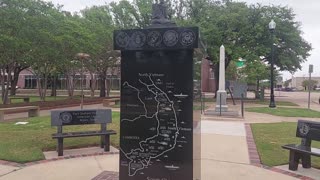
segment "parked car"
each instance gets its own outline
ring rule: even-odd
[[[282,90],[284,91],[291,92],[295,90],[292,88],[287,87]]]

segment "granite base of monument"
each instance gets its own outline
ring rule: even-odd
[[[216,112],[227,112],[228,110],[227,101],[226,103],[227,97],[227,92],[222,90],[219,90],[217,93],[217,98],[216,109],[215,107]]]

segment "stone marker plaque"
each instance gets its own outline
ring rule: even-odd
[[[112,118],[111,111],[110,109],[101,109],[97,110],[75,110],[69,111],[61,110],[53,111],[51,112],[51,116],[52,122],[51,120],[52,125],[57,126],[66,125],[70,125],[91,124],[110,123]]]

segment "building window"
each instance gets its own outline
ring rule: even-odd
[[[36,89],[37,87],[37,79],[35,75],[26,75],[25,78],[25,89]]]

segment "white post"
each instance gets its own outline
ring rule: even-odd
[[[228,111],[227,100],[227,93],[225,89],[225,49],[223,45],[220,48],[220,60],[219,65],[220,63],[219,70],[219,89],[217,93],[216,100],[217,98],[216,107],[216,112],[224,112]]]

